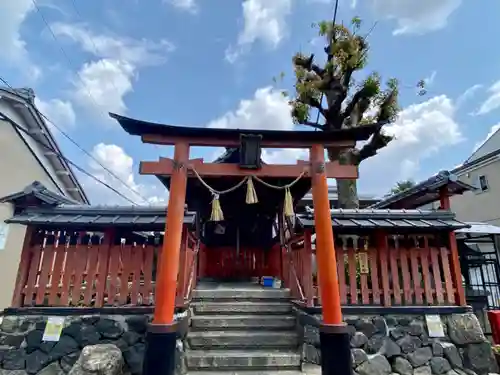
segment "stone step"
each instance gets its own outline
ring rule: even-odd
[[[258,371],[250,370],[238,370],[218,371],[220,370],[210,371],[211,370],[203,371],[198,370],[196,371],[188,371],[187,375],[304,375],[303,371],[295,370],[262,370]]]
[[[253,370],[272,369],[289,369],[296,370],[300,369],[301,362],[301,358],[300,354],[292,352],[284,352],[265,350],[266,351],[254,350],[241,351],[221,350],[188,350],[186,353],[187,366],[189,370],[242,370],[249,369]]]
[[[271,288],[267,289],[263,288],[232,288],[228,287],[226,288],[220,287],[222,288],[210,289],[195,289],[193,292],[193,300],[226,300],[234,301],[257,300],[290,300],[290,289],[275,289]]]
[[[191,317],[191,324],[193,329],[213,329],[217,330],[226,329],[244,329],[253,330],[257,329],[266,330],[272,329],[277,330],[294,329],[296,324],[296,320],[295,316],[281,315],[217,315],[195,316],[197,315]]]
[[[292,305],[288,302],[254,302],[245,301],[241,302],[196,302],[192,304],[195,314],[233,314],[231,313],[240,314],[290,314],[292,311]]]
[[[293,332],[246,331],[201,331],[199,332],[193,331],[188,333],[187,338],[191,349],[210,348],[225,348],[229,349],[260,348],[297,348],[299,343],[297,333]]]

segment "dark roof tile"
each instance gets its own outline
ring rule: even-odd
[[[468,224],[455,220],[455,216],[451,211],[421,210],[401,210],[379,209],[369,209],[337,209],[331,210],[332,226],[338,230],[351,230],[383,228],[401,229],[417,231],[422,229],[429,230],[453,230],[468,227]],[[297,219],[300,226],[309,228],[314,227],[314,220],[313,211],[306,214],[298,214]]]
[[[44,226],[57,226],[103,228],[108,226],[127,227],[142,231],[153,230],[163,230],[165,225],[166,207],[110,206],[84,206],[64,205],[51,208],[29,208],[7,220],[8,223],[30,224]],[[192,212],[185,212],[184,224],[189,225],[194,225],[196,214]]]
[[[368,207],[369,208],[381,209],[385,208],[398,209],[404,208],[409,209],[417,208],[429,203],[439,200],[439,190],[444,187],[447,187],[449,194],[454,195],[463,193],[469,191],[475,190],[476,188],[459,180],[457,176],[447,171],[442,171],[437,174],[409,189],[399,193],[390,196]]]
[[[80,205],[79,203],[71,199],[51,191],[47,188],[39,181],[34,181],[33,183],[25,187],[22,191],[0,198],[0,203],[7,203],[5,202],[15,203],[29,196],[33,196],[44,203],[51,205],[58,205],[65,204]]]

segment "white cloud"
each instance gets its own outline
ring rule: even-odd
[[[97,60],[85,63],[80,69],[73,81],[74,87],[72,97],[75,102],[101,117],[105,115],[102,119],[107,119],[106,112],[126,112],[125,96],[133,91],[134,80],[137,79],[137,73],[140,68],[161,64],[165,62],[169,53],[175,49],[174,45],[165,39],[158,42],[145,39],[135,39],[112,35],[97,34],[83,25],[75,25],[56,23],[51,26],[56,36],[64,36],[76,43],[86,52],[96,56]]]
[[[98,114],[107,117],[107,112],[118,112],[122,113],[126,112],[126,105],[124,102],[124,97],[133,90],[133,81],[135,77],[135,70],[134,66],[122,60],[101,59],[101,60],[84,64],[78,73],[78,77],[74,79],[74,90],[72,96],[76,103]]]
[[[309,160],[309,152],[305,149],[265,149],[262,154],[262,158],[264,162],[272,164],[295,164],[297,160]]]
[[[64,36],[79,44],[83,50],[91,54],[100,58],[120,60],[136,66],[142,66],[159,65],[165,62],[169,53],[173,51],[175,47],[172,43],[165,39],[156,42],[145,39],[135,39],[121,36],[98,34],[89,29],[85,25],[79,24],[73,24],[55,23],[50,26],[57,36]]]
[[[462,0],[422,0],[418,1],[412,0],[370,0],[377,16],[396,20],[397,26],[393,33],[394,35],[403,34],[421,34],[441,29],[445,27],[450,16],[461,4]]]
[[[481,141],[475,144],[474,149],[473,147],[473,152],[477,151],[490,137],[498,131],[500,130],[500,123],[495,125],[494,125],[491,127],[489,132],[485,138]]]
[[[1,0],[0,5],[0,59],[14,66],[18,66],[24,74],[26,79],[33,81],[40,77],[41,71],[38,67],[30,62],[29,59],[25,41],[21,37],[20,30],[27,17],[34,9],[33,0]]]
[[[52,128],[53,126],[51,122],[55,123],[58,127],[67,129],[74,127],[76,120],[76,116],[72,104],[68,101],[64,101],[60,99],[51,99],[47,101],[42,100],[38,98],[35,98],[35,104],[39,111],[45,115],[50,121],[47,121],[47,125]]]
[[[360,167],[360,186],[371,193],[380,194],[386,193],[389,188],[399,180],[413,178],[420,168],[420,163],[437,154],[440,150],[458,143],[463,140],[459,125],[455,119],[456,106],[451,99],[444,95],[440,95],[432,98],[422,103],[410,105],[402,110],[397,121],[390,125],[385,127],[386,132],[396,137],[387,147],[379,151],[378,155],[363,162]]]
[[[399,180],[409,178],[415,178],[415,174],[419,172],[421,162],[427,160],[442,150],[463,140],[459,126],[455,119],[456,106],[453,101],[444,95],[431,98],[423,103],[410,105],[402,110],[397,121],[386,127],[386,131],[397,138],[393,141],[376,156],[363,162],[360,169],[360,186],[363,191],[372,194],[385,194],[393,184]],[[272,129],[289,130],[294,129],[287,100],[270,88],[263,88],[257,90],[253,98],[242,100],[236,110],[228,113],[210,123],[210,127],[255,129]],[[298,159],[308,159],[307,151],[294,149],[275,150],[264,150],[263,159],[268,162],[293,163]]]
[[[463,105],[466,101],[470,99],[475,95],[477,91],[484,87],[480,84],[475,84],[467,89],[464,93],[460,95],[456,101],[456,106],[459,107]]]
[[[214,128],[229,128],[252,129],[265,129],[288,130],[293,129],[294,125],[291,118],[290,109],[287,98],[283,97],[280,91],[275,90],[270,87],[257,89],[253,98],[241,100],[238,107],[235,111],[227,113],[211,122],[206,126]]]
[[[163,0],[163,2],[171,5],[176,8],[180,10],[185,11],[192,13],[197,13],[198,11],[198,6],[195,0]]]
[[[134,173],[134,160],[119,145],[99,143],[95,145],[91,153],[93,157],[99,161],[98,163],[90,158],[89,165],[89,171],[100,180],[106,183],[118,191],[127,198],[139,204],[150,205],[163,205],[167,204],[168,193],[166,189],[158,183],[142,184],[137,182]],[[120,204],[131,204],[126,200],[108,188],[89,177],[84,180],[84,185],[90,196],[93,204],[105,204],[109,205]],[[122,183],[99,165],[99,163],[105,166],[109,170],[129,187],[129,189]],[[139,194],[134,193],[131,189],[139,193]]]
[[[488,88],[489,96],[482,104],[477,112],[478,115],[486,114],[490,112],[499,108],[500,106],[500,80],[495,82],[492,86]]]
[[[287,17],[291,12],[292,4],[292,0],[245,0],[242,4],[243,16],[243,28],[239,34],[236,46],[230,46],[226,51],[226,60],[232,63],[236,61],[241,55],[247,52],[255,42],[260,41],[272,48],[276,48],[284,37],[286,33],[286,21]]]
[[[434,84],[435,78],[438,72],[434,71],[428,77],[424,78],[425,87],[427,88],[432,86]]]

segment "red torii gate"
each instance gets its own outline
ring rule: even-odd
[[[147,347],[144,365],[144,375],[158,374],[169,375],[174,373],[176,336],[174,318],[175,300],[181,238],[186,196],[187,178],[195,169],[198,176],[246,176],[295,178],[306,170],[307,177],[311,177],[315,219],[318,273],[323,310],[323,326],[320,334],[322,351],[329,354],[322,358],[323,374],[348,374],[351,370],[351,358],[348,334],[342,321],[336,260],[328,193],[327,178],[353,179],[358,177],[357,166],[341,165],[337,162],[325,162],[325,148],[343,148],[354,147],[357,141],[366,140],[381,126],[376,124],[328,132],[219,129],[180,127],[151,123],[111,114],[129,134],[140,136],[144,143],[174,145],[174,159],[164,158],[151,162],[141,162],[140,173],[161,176],[171,176],[168,208],[162,254],[158,269],[154,318],[147,336]],[[252,137],[258,144],[256,149],[260,160],[260,148],[309,148],[310,162],[298,161],[296,165],[256,165],[250,170],[241,165],[220,163],[205,163],[200,159],[189,160],[190,146],[233,147],[243,146],[246,137]]]

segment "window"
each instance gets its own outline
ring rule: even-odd
[[[480,177],[479,175],[479,187],[482,192],[487,191],[489,188],[487,180],[485,175],[481,175]]]

